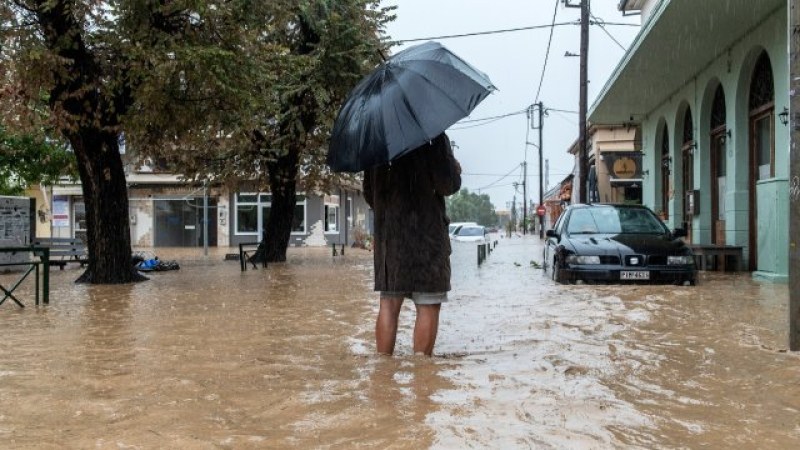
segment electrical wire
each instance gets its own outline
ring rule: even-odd
[[[435,36],[397,40],[392,42],[399,44],[420,41],[450,39],[468,37],[507,33],[524,31],[541,29],[572,25],[580,25],[580,21],[554,23],[547,25],[538,25],[506,29],[494,30],[459,34]],[[640,27],[640,24],[619,22],[607,22],[596,18],[596,21],[590,21],[590,25],[600,25],[597,21],[601,21],[604,26],[621,26]]]
[[[590,12],[591,17],[593,18],[595,22],[608,37],[615,43],[624,51],[628,50],[605,28],[605,22],[601,19],[600,19],[595,16]]]
[[[551,28],[559,26],[574,25],[578,25],[580,22],[572,21],[570,22],[553,23],[548,25],[538,25],[523,27],[488,31],[468,33],[449,35],[433,36],[420,38],[406,39],[393,41],[397,43],[403,43],[433,40],[437,40],[457,38],[506,33],[523,31],[540,29]]]
[[[568,116],[562,112],[554,110],[552,111],[556,113],[556,115],[559,117],[563,120],[573,125],[578,125],[578,123]]]
[[[521,110],[512,112],[500,115],[476,119],[460,120],[455,124],[462,124],[478,122],[486,121],[496,119],[500,119],[517,115],[522,114],[527,112],[527,109],[523,109]]]
[[[499,118],[495,118],[495,119],[480,123],[465,126],[461,127],[455,127],[448,129],[451,130],[461,130],[479,127],[482,126],[491,124],[503,119],[505,117],[501,117]]]
[[[550,32],[546,52],[538,87],[536,93],[535,99],[533,103],[535,104],[538,102],[547,66],[552,42],[555,25],[555,22],[558,10],[559,0],[556,0],[553,15],[552,21],[552,25],[550,28]]]
[[[494,182],[485,186],[486,187],[480,188],[477,190],[482,190],[496,185],[503,180],[519,169],[521,166],[521,164],[516,165],[513,169],[503,176]]]
[[[456,123],[450,130],[459,130],[473,128],[493,123],[506,118],[522,114],[527,113],[528,109],[524,109],[500,115],[487,117],[483,118],[463,120]],[[554,108],[545,108],[545,111],[550,111],[571,114],[578,114],[578,112],[569,110]],[[461,124],[472,124],[465,126],[457,126]]]
[[[484,190],[494,189],[508,187],[513,186],[518,183],[513,183],[499,185],[496,185],[488,187],[480,188],[474,190],[479,192],[479,193]]]

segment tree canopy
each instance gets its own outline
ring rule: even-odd
[[[456,222],[463,222],[472,221],[484,226],[493,226],[497,224],[498,220],[494,207],[487,194],[481,194],[471,193],[468,189],[464,188],[457,193],[447,198],[446,201],[447,213],[451,221]]]
[[[326,184],[331,178],[324,166],[324,150],[331,124],[344,94],[378,61],[383,25],[392,18],[378,0],[11,0],[0,3],[0,78],[0,124],[19,136],[43,129],[54,129],[74,152],[87,208],[87,237],[90,263],[80,280],[97,283],[122,283],[142,279],[131,267],[127,191],[118,137],[124,132],[132,159],[150,157],[167,162],[172,171],[196,179],[210,179],[235,184],[256,178],[260,187],[268,185],[288,204],[299,176],[312,186]],[[271,217],[287,222],[282,209],[275,207]]]
[[[68,150],[66,146],[27,134],[11,134],[0,126],[0,195],[21,195],[29,186],[37,184],[54,184],[62,175],[77,178],[75,155]]]

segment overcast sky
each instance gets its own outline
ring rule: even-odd
[[[389,25],[388,32],[393,41],[526,27],[551,24],[557,2],[556,23],[578,21],[580,9],[563,7],[562,0],[383,0],[384,5],[397,5],[397,19]],[[523,110],[534,102],[545,59],[550,32],[549,28],[448,39],[435,39],[489,76],[499,90],[482,102],[467,120],[503,115]],[[463,187],[488,194],[497,209],[506,209],[516,194],[518,205],[522,203],[522,188],[515,189],[512,183],[523,181],[521,164],[526,158],[526,134],[529,120],[523,113],[489,123],[475,122],[454,125],[447,133],[457,146],[455,153],[463,168]],[[549,187],[559,182],[573,169],[574,160],[567,152],[568,146],[578,138],[579,57],[564,57],[565,52],[580,53],[580,28],[578,24],[555,27],[539,99],[545,107],[575,112],[551,112],[544,122],[543,157],[549,161]],[[589,70],[589,107],[625,53],[598,25],[590,27]],[[592,15],[607,22],[640,24],[640,17],[625,17],[617,10],[618,0],[592,0]],[[528,177],[528,199],[538,203],[538,149],[527,145]],[[626,49],[638,33],[640,27],[607,25],[605,29]],[[538,131],[530,130],[527,140],[538,144]],[[393,49],[394,53],[420,42],[409,42]]]

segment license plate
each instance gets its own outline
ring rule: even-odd
[[[620,280],[650,280],[650,271],[620,271]]]

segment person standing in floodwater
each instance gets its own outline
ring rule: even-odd
[[[461,184],[461,167],[454,157],[448,136],[442,133],[431,141],[387,164],[365,170],[363,186],[365,198],[374,212],[374,290],[380,292],[380,305],[375,331],[378,354],[392,355],[394,351],[400,310],[405,298],[413,299],[416,307],[416,317],[413,340],[414,354],[432,355],[437,335],[441,304],[447,301],[451,272],[449,257],[451,251],[444,197],[458,192]]]

